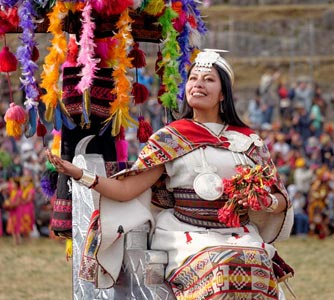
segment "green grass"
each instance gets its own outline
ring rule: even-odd
[[[334,299],[334,250],[334,241],[333,237],[329,237],[323,241],[316,238],[310,237],[303,239],[293,237],[288,240],[276,244],[280,255],[290,265],[294,268],[295,273],[295,277],[289,280],[289,282],[293,289],[296,295],[298,300],[329,300]],[[286,291],[286,296],[288,300],[293,299],[290,293]]]
[[[30,300],[61,300],[72,299],[71,262],[66,261],[65,248],[64,242],[42,238],[38,239],[32,239],[18,246],[13,246],[11,238],[5,237],[0,239],[0,261],[1,265],[0,280],[0,300],[21,299]]]
[[[1,265],[0,280],[0,300],[22,299],[29,300],[63,300],[72,299],[72,291],[71,274],[72,270],[71,262],[66,262],[65,247],[63,242],[44,238],[38,239],[33,239],[18,246],[13,246],[11,238],[5,237],[0,239],[0,261]],[[329,300],[334,299],[334,289],[333,285],[334,279],[334,238],[330,237],[324,240],[309,237],[305,240],[293,237],[287,241],[276,243],[280,255],[295,269],[295,276],[289,282],[297,296],[297,300]],[[294,299],[289,292],[285,292],[287,300]]]

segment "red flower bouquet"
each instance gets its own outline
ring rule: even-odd
[[[225,224],[229,227],[240,227],[240,222],[239,218],[241,213],[245,212],[245,207],[237,202],[240,200],[247,198],[249,207],[253,210],[260,210],[269,205],[268,198],[270,187],[276,182],[276,178],[273,173],[267,172],[270,170],[268,165],[264,166],[258,165],[252,167],[248,165],[237,165],[236,170],[237,174],[230,179],[223,179],[224,193],[228,196],[228,200],[223,207],[218,210],[218,217],[219,221]]]

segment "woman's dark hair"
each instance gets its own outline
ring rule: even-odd
[[[224,100],[222,102],[223,114],[220,110],[219,112],[221,119],[227,123],[227,124],[232,125],[244,127],[250,127],[241,120],[236,111],[234,103],[230,78],[225,71],[215,65],[213,65],[218,72],[221,83],[223,96],[224,96]],[[182,111],[180,113],[178,119],[187,118],[193,118],[193,109],[189,105],[186,99],[186,96],[184,96]],[[188,78],[192,69],[195,65],[192,65],[188,73]]]

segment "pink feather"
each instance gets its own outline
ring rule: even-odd
[[[89,3],[84,7],[82,15],[83,19],[82,21],[83,23],[82,33],[80,39],[80,49],[78,57],[78,65],[83,67],[80,75],[83,76],[82,77],[76,88],[83,93],[86,90],[91,86],[92,82],[95,77],[95,72],[98,68],[97,66],[99,59],[94,58],[94,49],[96,46],[94,42],[94,35],[95,23],[91,19],[92,5]]]

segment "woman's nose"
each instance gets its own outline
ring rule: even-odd
[[[203,82],[201,78],[197,78],[195,82],[194,83],[194,87],[199,87],[203,86]]]

